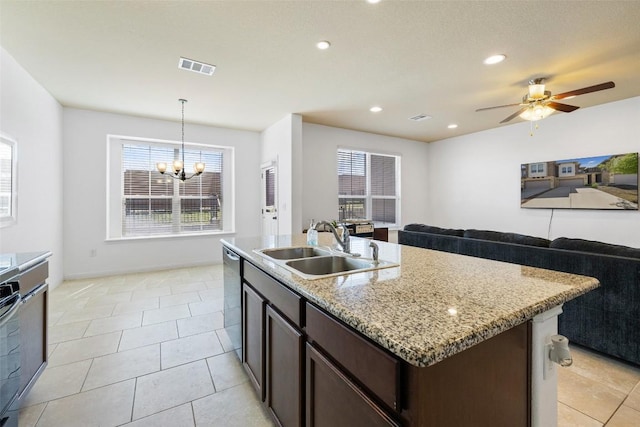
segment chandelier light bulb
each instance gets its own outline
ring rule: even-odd
[[[183,162],[180,160],[177,160],[173,161],[173,169],[176,174],[180,172],[183,168]]]
[[[200,174],[204,172],[205,168],[205,164],[202,162],[196,162],[194,165],[194,172],[199,175]]]
[[[158,172],[161,172],[159,173],[163,174],[165,173],[167,168],[167,164],[164,162],[158,162],[156,165]]]

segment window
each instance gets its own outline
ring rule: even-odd
[[[231,182],[232,151],[229,147],[185,146],[185,165],[187,172],[196,161],[205,162],[205,170],[201,175],[183,182],[169,177],[170,171],[163,175],[156,171],[156,162],[169,162],[182,157],[180,144],[158,141],[112,136],[109,140],[110,159],[109,172],[109,238],[127,238],[211,233],[232,231],[233,225],[231,205]]]
[[[393,226],[400,223],[399,212],[399,156],[386,155],[357,151],[339,149],[337,154],[338,166],[338,184],[339,220],[356,218],[373,220],[374,222]]]
[[[538,163],[536,164],[531,164],[531,172],[532,174],[539,173],[544,173],[544,163]]]

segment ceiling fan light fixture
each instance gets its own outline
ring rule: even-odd
[[[555,110],[548,106],[540,104],[532,105],[519,115],[522,119],[530,121],[537,121],[545,118],[552,114]]]
[[[530,84],[529,87],[529,98],[535,100],[541,99],[545,97],[545,85],[541,83],[537,83],[535,84]]]
[[[506,59],[506,55],[502,54],[496,54],[498,55],[493,55],[485,59],[483,62],[486,65],[493,65],[501,62],[505,60]]]

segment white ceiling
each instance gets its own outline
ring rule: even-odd
[[[180,120],[179,98],[187,98],[186,122],[261,131],[291,112],[301,114],[304,121],[401,137],[428,142],[499,126],[501,120],[516,111],[515,107],[475,113],[478,108],[519,102],[531,77],[550,77],[546,89],[559,93],[612,80],[616,88],[577,97],[566,103],[584,107],[640,96],[640,1],[383,1],[372,6],[363,0],[345,1],[12,1],[0,0],[0,44],[64,106],[172,120]],[[180,56],[217,65],[216,73],[211,77],[177,69]],[[482,59],[497,52],[508,55],[506,62],[486,67]],[[324,52],[316,49],[315,42],[328,39],[333,46]],[[420,113],[434,118],[416,123],[407,119]],[[385,108],[380,114],[368,112],[373,104]],[[460,125],[455,131],[446,128],[451,122]]]

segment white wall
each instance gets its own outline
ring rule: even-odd
[[[520,164],[640,151],[640,96],[617,102],[578,110],[569,114],[557,113],[541,121],[537,130],[530,136],[529,122],[511,125],[429,144],[429,214],[423,222],[442,227],[486,229],[515,232],[553,239],[560,236],[586,239],[640,247],[640,211],[554,210],[549,234],[549,228],[552,211],[548,209],[520,209]]]
[[[330,220],[338,218],[338,205],[337,148],[358,149],[401,156],[401,224],[424,221],[428,213],[427,204],[428,196],[427,192],[428,172],[427,165],[429,156],[428,151],[429,145],[425,143],[404,139],[307,123],[303,123],[302,202],[302,219],[305,226],[311,219],[320,220]]]
[[[180,123],[67,108],[64,111],[64,159],[66,167],[64,178],[65,203],[64,208],[64,273],[67,278],[89,277],[221,262],[221,235],[209,236],[190,236],[134,240],[106,241],[106,176],[107,134],[174,140],[180,140]],[[259,133],[185,124],[185,138],[187,142],[231,146],[235,147],[235,220],[237,236],[260,235],[259,195],[260,175]],[[93,250],[97,253],[95,257],[91,256]]]
[[[302,182],[300,178],[302,169],[302,119],[300,115],[290,114],[269,127],[261,133],[261,163],[277,162],[277,202],[278,234],[284,235],[302,232],[301,218],[302,206],[301,198],[302,190]]]
[[[0,130],[17,141],[18,168],[17,195],[17,223],[8,227],[0,228],[0,253],[50,251],[54,254],[49,260],[49,283],[52,288],[61,283],[63,275],[63,167],[62,118],[63,110],[60,104],[38,83],[2,48],[0,48]]]

